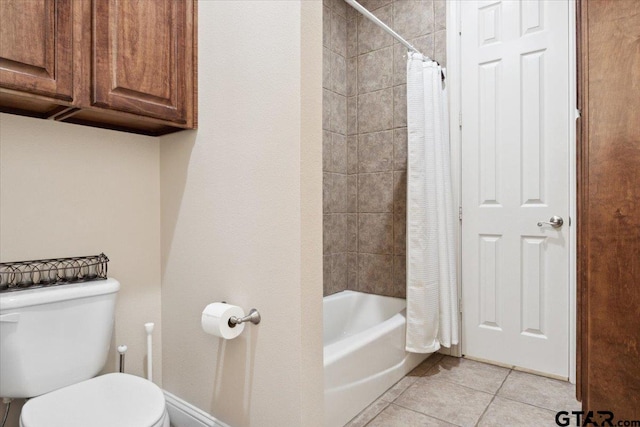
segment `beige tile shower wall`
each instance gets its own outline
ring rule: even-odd
[[[348,218],[345,235],[354,243],[347,245],[347,289],[405,298],[406,268],[405,256],[406,238],[406,167],[407,163],[406,78],[406,48],[351,7],[347,5],[347,103],[347,196]],[[362,0],[361,4],[419,49],[422,53],[444,64],[446,63],[445,0],[439,0]]]
[[[356,181],[348,176],[347,129],[347,97],[350,86],[348,81],[347,52],[347,4],[342,0],[324,0],[323,5],[323,186],[323,282],[324,296],[347,289],[348,285],[348,251],[355,251],[357,244],[355,234],[356,220],[354,197],[356,188]]]
[[[323,425],[322,330],[322,168],[321,102],[322,92],[322,4],[317,1],[199,1],[199,129],[161,137],[163,316],[163,357],[166,362],[163,379],[164,388],[234,427],[319,426]],[[262,322],[257,326],[249,324],[238,338],[228,341],[203,333],[200,324],[201,312],[208,303],[225,300],[248,310],[254,306],[262,313]]]
[[[0,114],[0,261],[12,261],[95,254],[103,251],[110,257],[109,274],[121,282],[117,302],[114,334],[105,372],[117,371],[116,345],[127,344],[126,372],[146,377],[146,347],[145,322],[155,322],[154,341],[154,381],[162,384],[160,250],[160,205],[159,142],[156,138],[5,114]],[[7,427],[18,427],[20,401],[12,405]]]

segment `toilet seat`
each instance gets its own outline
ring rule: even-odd
[[[169,427],[169,419],[162,390],[151,382],[136,376],[120,373],[113,373],[100,376],[30,399],[23,407],[20,420],[20,427]]]

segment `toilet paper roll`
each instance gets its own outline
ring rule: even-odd
[[[203,311],[201,319],[201,324],[204,331],[209,334],[226,339],[232,339],[241,334],[244,328],[245,324],[234,325],[232,328],[229,324],[229,319],[232,317],[244,318],[244,311],[241,307],[219,302],[209,304]]]

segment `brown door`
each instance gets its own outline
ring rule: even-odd
[[[184,47],[187,34],[187,7],[191,2],[180,0],[94,0],[92,8],[94,27],[93,31],[92,80],[92,105],[186,124],[186,78],[188,73]]]
[[[71,0],[1,0],[0,5],[0,87],[14,89],[64,100],[71,101],[73,88],[72,23],[72,13]]]
[[[640,420],[640,0],[584,0],[579,3],[579,101],[581,110],[578,170],[578,223],[579,303],[578,331],[579,389],[585,410],[613,412],[616,420]]]

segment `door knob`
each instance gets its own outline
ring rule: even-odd
[[[545,224],[550,225],[554,228],[561,228],[564,222],[562,217],[556,216],[554,216],[550,218],[549,222],[545,222],[543,221],[536,223],[539,227],[543,226]]]

